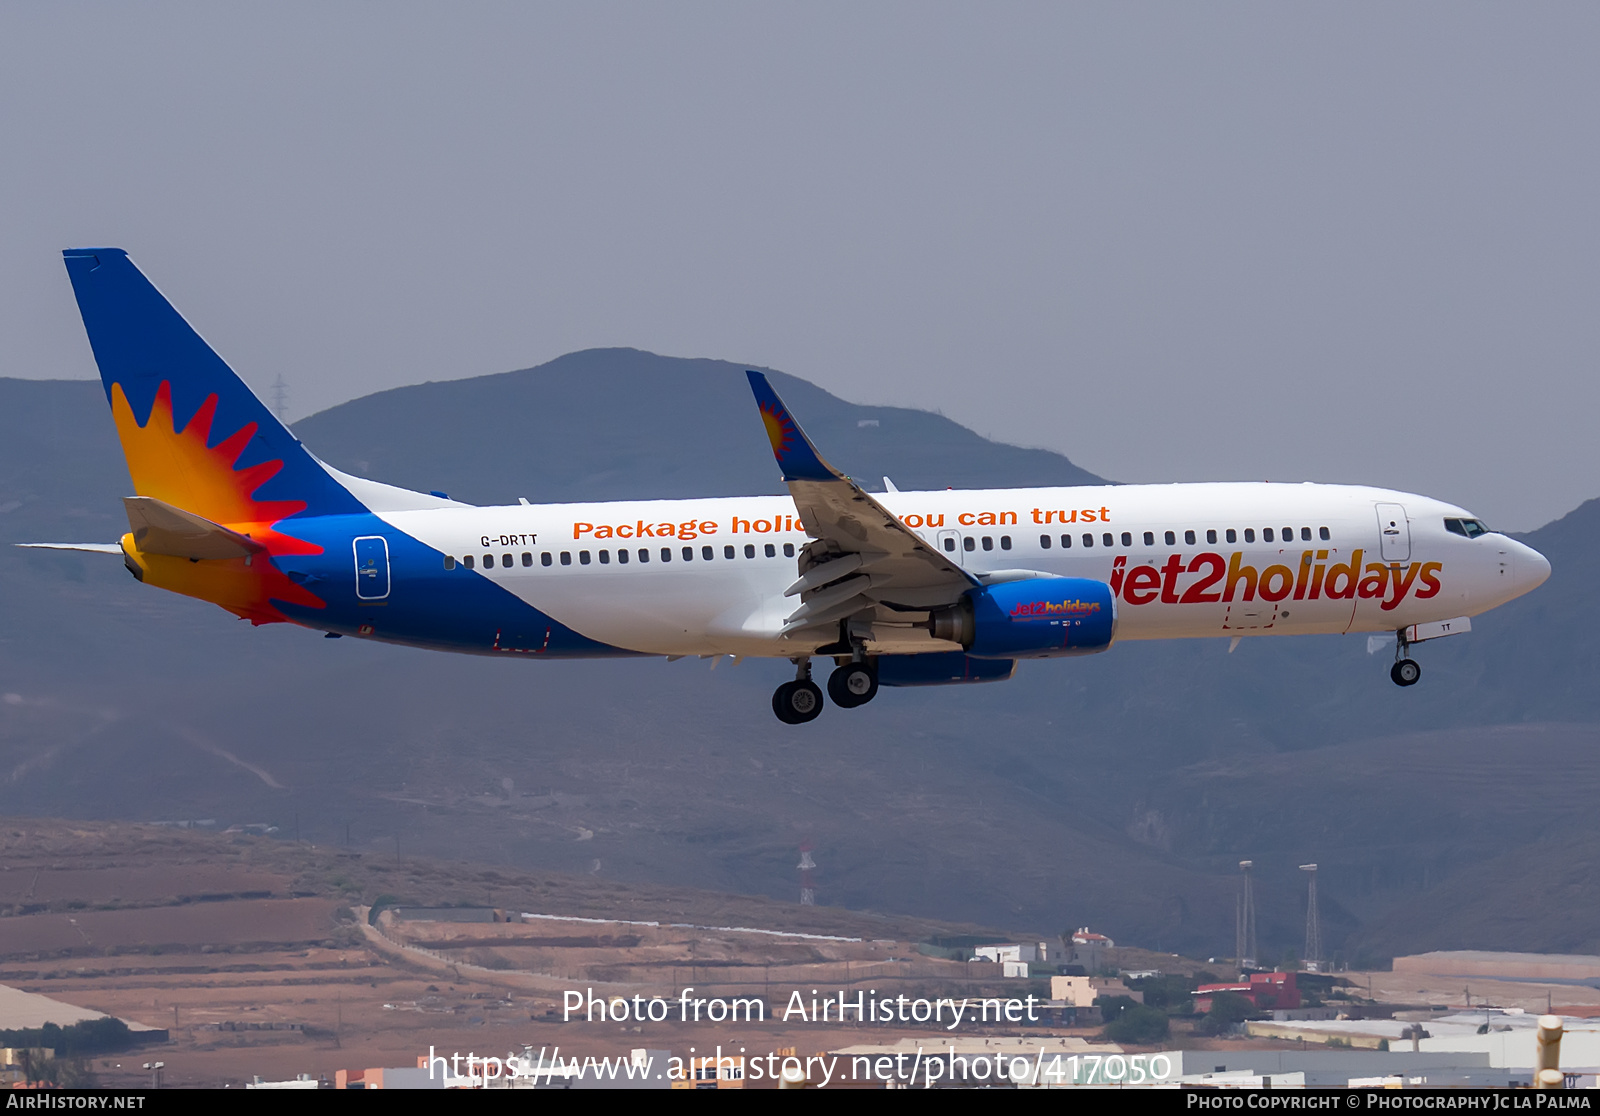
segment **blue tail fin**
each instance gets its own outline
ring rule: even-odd
[[[270,523],[298,515],[356,514],[367,509],[331,476],[177,312],[120,248],[66,250],[65,262],[119,433],[137,494],[154,497],[220,524]]]

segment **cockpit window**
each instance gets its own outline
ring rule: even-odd
[[[1447,531],[1469,538],[1474,538],[1489,532],[1489,528],[1479,520],[1464,518],[1445,518],[1444,523]]]

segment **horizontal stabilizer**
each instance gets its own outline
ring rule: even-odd
[[[25,548],[88,552],[121,555],[123,551],[120,543],[19,543],[14,545]]]
[[[123,498],[135,543],[142,552],[194,559],[226,559],[243,557],[266,550],[264,546],[246,536],[152,497],[137,496]]]

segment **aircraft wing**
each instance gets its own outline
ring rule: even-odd
[[[761,372],[746,371],[774,452],[806,532],[815,540],[802,550],[799,578],[785,594],[801,598],[797,608],[786,618],[784,633],[831,624],[879,604],[901,611],[927,610],[953,604],[979,581],[924,541],[857,484],[824,461]]]

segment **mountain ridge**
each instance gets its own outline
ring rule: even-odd
[[[284,625],[253,630],[211,606],[135,585],[113,557],[0,549],[0,812],[147,820],[206,817],[301,826],[310,839],[385,846],[767,895],[792,894],[796,844],[813,842],[823,902],[927,915],[1057,929],[1091,922],[1122,939],[1212,954],[1232,943],[1232,863],[1257,859],[1264,949],[1289,949],[1303,926],[1301,861],[1319,859],[1329,940],[1350,952],[1400,950],[1407,939],[1535,949],[1539,920],[1461,901],[1481,864],[1497,872],[1555,846],[1588,857],[1596,824],[1568,801],[1590,730],[1599,723],[1600,499],[1521,537],[1553,561],[1546,587],[1475,620],[1473,633],[1419,647],[1424,683],[1403,692],[1386,680],[1387,654],[1367,655],[1363,636],[1248,640],[1230,655],[1224,639],[1124,645],[1072,663],[1028,663],[1005,684],[887,693],[860,711],[829,710],[808,735],[773,722],[765,698],[787,665],[757,661],[708,673],[705,664],[512,664],[321,638]],[[294,424],[313,452],[348,472],[477,502],[782,492],[739,364],[658,358],[635,350],[588,350],[532,369],[405,388],[350,402]],[[122,534],[127,475],[98,382],[0,380],[0,541],[108,541]],[[995,444],[936,415],[850,404],[781,373],[770,373],[818,446],[841,468],[870,482],[887,473],[901,488],[1099,482],[1062,455]],[[1479,798],[1522,783],[1490,834],[1473,829]],[[1466,919],[1446,928],[1430,915],[1435,894]],[[1577,864],[1573,887],[1600,876]]]
[[[594,349],[568,354],[542,365],[487,376],[389,389],[327,410],[293,424],[296,435],[313,448],[326,446],[329,463],[347,472],[422,491],[442,490],[471,503],[555,502],[780,494],[784,492],[743,373],[749,366],[718,360],[662,357],[636,349]],[[1036,484],[1107,484],[1056,452],[995,443],[938,414],[901,407],[872,407],[847,402],[806,381],[772,369],[755,369],[768,375],[814,443],[837,467],[878,490],[886,473],[902,488],[1002,487],[1037,476]],[[434,436],[453,447],[444,460],[422,464],[408,448]],[[631,430],[627,440],[602,437],[609,424]]]

